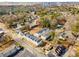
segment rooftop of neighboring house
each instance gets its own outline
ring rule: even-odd
[[[30,34],[25,34],[25,36],[27,39],[28,40],[32,41],[34,43],[38,46],[44,43],[43,42],[43,41],[35,36],[34,36]]]
[[[59,33],[58,37],[59,35],[59,39],[63,39],[67,37],[67,34],[64,32],[60,33]]]
[[[29,34],[25,34],[25,36],[29,38],[38,43],[42,40],[34,36]]]
[[[38,32],[37,33],[41,35],[45,34],[46,33],[50,32],[50,29],[46,28],[44,28]]]
[[[51,36],[50,33],[51,32],[53,31],[47,28],[44,28],[42,29],[36,33],[35,32],[34,36],[39,37],[42,39],[46,40],[47,39]]]
[[[63,16],[59,17],[57,19],[58,24],[63,25],[65,24],[66,20]]]
[[[76,39],[71,32],[72,31],[67,31],[59,33],[59,35],[58,35],[60,39],[68,39],[70,41],[74,41]]]

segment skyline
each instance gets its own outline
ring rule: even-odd
[[[33,5],[37,4],[48,5],[59,5],[57,6],[68,3],[69,4],[79,4],[79,2],[0,2],[0,5]]]

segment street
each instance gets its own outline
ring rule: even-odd
[[[15,57],[37,57],[35,55],[31,53],[26,49],[24,49],[24,50],[18,53]]]

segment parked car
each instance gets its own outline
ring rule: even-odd
[[[61,45],[57,46],[57,48],[55,50],[56,54],[59,56],[60,56],[64,55],[67,50],[65,46]]]

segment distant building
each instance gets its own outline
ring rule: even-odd
[[[29,24],[31,29],[37,26],[36,22],[35,21]]]
[[[62,28],[63,26],[66,22],[65,18],[61,17],[58,17],[57,20],[57,28]]]
[[[31,22],[29,24],[30,28],[33,28],[39,25],[39,17],[37,15],[35,18],[31,19]]]
[[[59,16],[57,19],[57,23],[61,25],[64,25],[66,21],[66,20],[63,16]]]
[[[47,40],[50,36],[51,38],[50,32],[53,31],[47,28],[44,28],[38,32],[33,35],[39,37],[40,37],[45,40]]]
[[[23,27],[19,24],[18,23],[16,29],[19,29]]]

